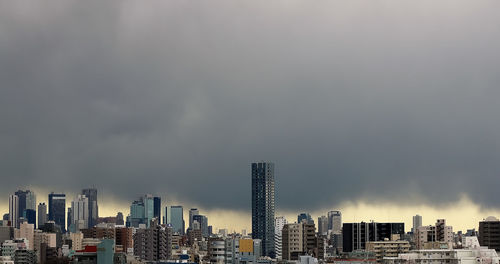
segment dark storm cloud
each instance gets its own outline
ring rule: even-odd
[[[154,193],[207,208],[247,209],[250,205],[250,162],[263,159],[276,162],[277,202],[278,208],[295,210],[333,207],[344,201],[363,200],[405,203],[450,202],[465,194],[484,206],[500,207],[497,192],[500,181],[499,63],[500,31],[499,3],[495,1],[394,1],[345,1],[115,1],[5,1],[0,3],[0,173],[2,181],[0,192],[9,193],[25,185],[72,191],[94,184],[101,190],[127,201],[145,193]]]

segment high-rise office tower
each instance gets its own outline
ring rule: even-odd
[[[153,217],[157,218],[159,224],[161,221],[161,197],[154,197],[153,200],[154,206],[153,213]]]
[[[40,203],[38,206],[38,227],[40,227],[44,225],[47,221],[47,205],[44,203]]]
[[[174,233],[178,233],[182,235],[184,234],[185,230],[185,223],[183,217],[183,207],[181,206],[171,206],[170,209],[170,224],[172,225],[172,229]]]
[[[327,235],[328,233],[328,219],[325,215],[318,217],[318,234],[321,235]]]
[[[17,195],[10,195],[9,198],[9,220],[12,226],[16,228],[20,227],[19,226],[19,220],[18,222],[19,216],[19,200]]]
[[[189,228],[193,229],[193,225],[192,227],[193,221],[193,216],[195,215],[199,215],[199,210],[196,208],[191,208],[189,211],[189,218],[188,220],[189,224]]]
[[[297,223],[300,223],[304,221],[307,223],[312,224],[314,224],[314,222],[310,214],[308,213],[302,213],[298,215],[297,219]]]
[[[150,223],[154,216],[154,198],[151,194],[147,194],[142,198],[144,205],[144,211],[145,209],[144,216],[144,221],[147,227],[151,226],[150,225]]]
[[[413,216],[413,223],[412,232],[415,234],[417,232],[418,228],[422,226],[422,216],[421,216],[417,214],[418,215]]]
[[[275,258],[274,240],[275,232],[274,228],[275,214],[275,192],[274,163],[268,162],[260,162],[251,164],[252,180],[252,239],[260,239],[262,242],[262,255]]]
[[[165,206],[164,210],[163,223],[166,225],[170,223],[170,219],[169,208],[168,206]]]
[[[89,199],[84,195],[78,195],[74,201],[72,201],[71,206],[71,213],[72,227],[76,231],[78,231],[82,229],[87,229],[89,228],[90,216]]]
[[[328,213],[328,229],[332,231],[333,234],[341,234],[342,230],[342,215],[340,211],[331,211],[329,212]]]
[[[88,198],[89,214],[89,221],[88,226],[91,227],[95,226],[97,224],[97,220],[99,216],[98,211],[98,193],[96,188],[90,188],[86,189],[83,189],[81,193],[83,195]]]
[[[127,216],[127,221],[126,226],[129,227],[139,227],[140,224],[147,224],[144,222],[145,214],[145,207],[142,199],[134,201],[133,202],[130,207],[130,213],[128,217]]]
[[[36,197],[35,193],[29,190],[24,191],[22,190],[18,190],[15,194],[18,198],[18,206],[17,213],[18,213],[16,221],[19,223],[19,218],[23,218],[27,220],[29,224],[35,224],[36,222]]]
[[[275,218],[275,246],[276,258],[279,260],[283,259],[282,258],[282,232],[284,225],[288,224],[287,223],[287,221],[285,217],[284,216],[280,216]]]
[[[62,232],[66,231],[65,219],[66,215],[66,195],[64,194],[56,194],[52,192],[48,195],[49,211],[49,219],[50,221],[54,221],[56,225],[60,227]]]
[[[73,217],[72,207],[71,206],[67,208],[67,212],[66,223],[67,223],[66,225],[68,229],[68,232],[75,233],[76,231],[74,224],[73,226],[73,221],[72,217]]]
[[[209,236],[208,227],[208,219],[206,216],[202,215],[193,215],[192,219],[194,224],[194,221],[196,221],[199,223],[201,231],[201,233],[203,237],[207,237]],[[194,229],[193,225],[190,229]]]

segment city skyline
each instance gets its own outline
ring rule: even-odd
[[[406,232],[410,232],[413,225],[413,217],[417,214],[423,217],[423,225],[433,225],[436,219],[445,218],[450,225],[454,226],[457,230],[478,229],[478,222],[490,216],[500,217],[500,211],[492,210],[484,210],[473,204],[470,200],[463,198],[453,207],[462,209],[458,210],[452,208],[442,209],[425,206],[413,207],[378,205],[366,203],[348,204],[333,208],[326,208],[322,210],[308,211],[305,209],[297,211],[289,211],[277,208],[275,216],[285,216],[290,223],[296,222],[297,216],[301,213],[307,212],[311,215],[312,219],[316,221],[319,216],[327,215],[328,211],[337,210],[342,212],[342,222],[359,222],[363,221],[367,222],[371,221],[382,222],[393,222],[397,221],[405,223]],[[158,194],[154,194],[162,197],[162,211],[166,206],[179,205],[183,206],[184,212],[185,228],[188,228],[189,208],[197,208],[210,219],[210,225],[214,226],[214,231],[220,229],[227,229],[238,232],[244,229],[251,232],[251,203],[248,208],[238,211],[205,209],[197,205],[190,205],[181,201],[173,201],[165,203],[165,197]],[[133,200],[120,203],[113,203],[106,200],[106,194],[103,194],[97,187],[99,194],[99,217],[116,216],[117,212],[122,212],[126,217],[130,211],[130,204]],[[49,193],[41,192],[29,187],[20,188],[20,190],[31,190],[36,194],[37,200],[37,204],[42,203],[46,204],[48,214],[48,201],[47,197]],[[74,195],[70,193],[66,193],[66,209],[71,207],[71,203],[81,191],[76,191]],[[8,213],[8,199],[4,200],[0,199],[0,213]],[[471,216],[467,218],[462,217],[464,213]],[[145,194],[137,196],[138,199]]]
[[[8,197],[19,189],[35,191],[39,202],[46,201],[48,192],[66,193],[66,207],[84,187],[97,186],[99,193],[99,215],[127,214],[130,202],[148,193],[160,196],[164,205],[184,205],[184,214],[191,208],[198,208],[207,215],[214,226],[233,226],[250,230],[250,209],[249,162],[269,160],[276,164],[276,214],[295,220],[297,213],[308,212],[315,219],[331,210],[341,210],[345,221],[396,221],[401,217],[409,227],[414,214],[422,215],[424,224],[433,224],[434,219],[442,217],[458,229],[477,228],[477,221],[491,215],[500,217],[500,201],[497,197],[500,168],[499,82],[500,70],[498,55],[500,43],[500,1],[378,1],[366,3],[355,1],[323,1],[313,4],[281,0],[263,3],[160,1],[146,5],[140,2],[104,3],[71,1],[25,4],[19,1],[0,2],[1,27],[0,66],[1,93],[0,100],[0,211],[8,212]],[[217,214],[240,220],[232,223]]]

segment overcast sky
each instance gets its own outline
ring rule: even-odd
[[[445,206],[464,196],[483,208],[500,209],[498,190],[500,183],[500,28],[500,1],[367,1],[345,0],[322,1],[0,1],[0,191],[3,201],[19,187],[74,192],[93,184],[115,200],[127,203],[146,192],[211,210],[250,210],[250,162],[264,160],[276,162],[276,207],[289,211],[320,210],[355,201],[404,206]]]

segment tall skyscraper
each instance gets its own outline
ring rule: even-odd
[[[209,236],[208,225],[208,219],[206,216],[202,215],[193,215],[192,220],[193,218],[193,224],[195,221],[199,223],[201,231],[201,233],[203,237],[207,237]],[[191,229],[194,229],[192,225]]]
[[[44,203],[40,203],[38,206],[38,227],[40,227],[44,225],[47,221],[47,205]]]
[[[78,195],[74,201],[72,201],[71,206],[71,213],[72,227],[76,232],[82,229],[87,229],[89,228],[90,216],[89,199],[84,195]]]
[[[96,188],[89,188],[87,189],[83,189],[81,193],[81,194],[86,196],[88,198],[89,214],[89,221],[88,226],[91,227],[95,226],[97,224],[97,220],[99,216],[98,211],[98,193]]]
[[[412,232],[415,234],[417,232],[418,228],[422,226],[422,216],[421,216],[417,214],[418,215],[413,216],[413,223]]]
[[[329,212],[328,213],[328,229],[331,230],[333,234],[341,234],[342,232],[342,215],[340,211],[331,211]]]
[[[325,215],[318,217],[318,231],[319,235],[327,235],[328,233],[328,219]]]
[[[183,217],[183,207],[181,206],[171,206],[170,211],[170,224],[172,225],[172,229],[174,233],[178,233],[182,235],[184,234],[185,230],[185,223]]]
[[[274,163],[268,162],[260,162],[251,164],[252,180],[252,239],[260,239],[262,242],[262,255],[275,258],[274,240],[275,232],[274,226],[275,216],[275,192]]]
[[[160,222],[161,224],[161,197],[155,197],[153,198],[154,204],[154,210],[153,217],[157,218],[159,224]]]
[[[36,222],[36,197],[35,193],[29,190],[24,191],[22,190],[18,190],[15,194],[18,198],[17,220],[16,218],[17,225],[19,224],[19,220],[21,217],[27,220],[29,224],[35,224]]]
[[[189,224],[189,228],[193,229],[193,225],[192,227],[193,221],[193,216],[195,215],[199,215],[199,210],[196,208],[191,208],[189,211],[189,220],[188,218]]]
[[[52,192],[48,195],[49,211],[49,220],[54,221],[56,225],[60,227],[62,232],[66,231],[65,219],[66,215],[66,195],[64,194],[56,194]]]
[[[282,259],[282,232],[283,228],[287,223],[287,221],[285,217],[284,216],[280,216],[275,218],[275,245],[276,257],[279,261],[280,260]]]
[[[19,200],[18,196],[14,194],[9,196],[9,221],[11,222],[11,226],[18,228],[19,226],[19,220],[18,222],[19,216]]]
[[[145,213],[144,211],[144,220],[147,227],[151,226],[150,225],[150,223],[154,216],[154,198],[151,194],[147,194],[142,198],[143,200]]]

